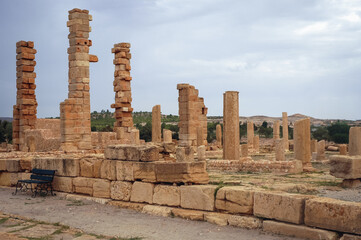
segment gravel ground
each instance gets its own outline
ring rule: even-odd
[[[346,201],[361,202],[361,188],[357,188],[353,189],[345,189],[338,191],[321,190],[319,194],[318,194],[319,196],[331,198],[338,199]]]
[[[13,188],[0,188],[0,211],[9,214],[14,214],[35,219],[39,221],[43,221],[51,223],[59,223],[91,233],[127,238],[132,237],[141,237],[144,239],[195,239],[199,240],[226,239],[251,239],[274,240],[280,240],[297,239],[288,237],[278,236],[263,233],[261,230],[249,230],[227,226],[223,227],[205,222],[187,220],[179,218],[170,218],[153,216],[126,209],[121,209],[113,206],[84,201],[84,204],[75,204],[71,201],[63,199],[57,196],[31,198],[30,195],[20,194],[12,196]]]

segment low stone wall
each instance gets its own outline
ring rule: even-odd
[[[125,208],[131,208],[145,213],[166,216],[175,216],[193,220],[207,221],[214,224],[236,226],[246,228],[261,228],[265,231],[291,236],[310,239],[361,239],[361,233],[360,217],[361,213],[361,202],[349,202],[326,198],[320,198],[315,196],[266,191],[242,186],[229,186],[220,188],[214,185],[181,185],[148,181],[152,178],[151,171],[142,171],[145,177],[142,182],[134,178],[135,169],[129,166],[137,162],[127,161],[129,165],[123,161],[104,159],[103,155],[89,156],[81,158],[72,156],[44,157],[33,157],[31,167],[53,168],[58,169],[53,185],[56,190],[61,192],[81,194],[98,199],[105,199],[108,204],[114,205]],[[0,185],[11,186],[15,184],[17,180],[29,178],[30,173],[21,172],[29,168],[17,158],[13,160],[0,160]]]
[[[246,172],[250,171],[251,172],[263,172],[284,173],[299,173],[303,171],[302,162],[297,160],[285,161],[278,161],[262,160],[252,161],[230,160],[208,160],[207,163],[207,170],[214,170],[227,171],[240,172],[238,171]]]

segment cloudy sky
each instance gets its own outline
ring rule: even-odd
[[[209,115],[223,115],[223,92],[228,91],[239,91],[240,116],[266,115],[279,117],[284,110],[290,114],[299,113],[321,118],[361,119],[361,1],[342,0],[271,0],[117,0],[109,1],[88,0],[84,1],[2,0],[0,4],[1,53],[0,64],[0,117],[12,117],[12,107],[16,101],[16,42],[20,40],[33,41],[38,52],[36,58],[38,117],[59,116],[59,103],[67,98],[67,65],[68,29],[66,25],[69,10],[73,8],[88,9],[93,16],[91,38],[93,42],[90,53],[99,56],[99,62],[90,65],[91,111],[109,109],[114,100],[113,83],[114,64],[111,49],[114,43],[131,42],[132,90],[134,111],[151,111],[153,105],[161,104],[163,114],[178,114],[178,93],[176,87],[177,83],[190,83],[196,87],[209,110]]]

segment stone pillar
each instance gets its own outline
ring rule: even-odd
[[[239,126],[239,92],[235,91],[228,91],[224,93],[223,123],[223,159],[228,160],[238,160],[240,155],[239,151],[240,147],[239,148],[240,143]]]
[[[197,129],[197,146],[202,146],[203,144],[203,126],[198,126]]]
[[[256,153],[260,152],[259,151],[259,135],[255,135],[253,141],[253,146]]]
[[[275,155],[276,161],[284,161],[285,159],[285,155],[284,144],[283,139],[276,139],[275,142]]]
[[[254,123],[251,121],[247,121],[247,143],[250,148],[253,148],[254,131]]]
[[[163,142],[166,143],[172,143],[172,131],[168,129],[163,129]]]
[[[222,146],[222,128],[220,124],[217,124],[216,127],[216,134],[217,146],[220,147]]]
[[[316,139],[312,139],[311,142],[311,153],[317,152],[317,140]]]
[[[351,127],[349,133],[349,155],[352,156],[361,155],[361,127]]]
[[[311,159],[310,138],[311,134],[310,129],[310,119],[308,118],[306,119],[302,119],[295,122],[294,127],[294,155],[296,160],[301,160],[303,164],[303,167],[310,167],[311,165]]]
[[[198,161],[205,161],[206,159],[206,147],[203,145],[197,147],[197,151]]]
[[[244,159],[248,157],[248,144],[242,144],[241,147],[241,158],[245,158]]]
[[[198,97],[198,91],[195,87],[188,84],[178,84],[177,88],[179,91],[179,96],[178,100],[179,104],[179,146],[197,146],[198,144],[197,135],[198,131],[198,127],[202,128],[200,135],[199,142],[203,145],[207,145],[207,108],[205,107],[203,98]]]
[[[16,100],[16,105],[13,106],[13,120],[12,124],[13,128],[13,141],[14,149],[22,151],[28,151],[27,146],[25,140],[25,130],[31,129],[35,129],[37,109],[37,104],[35,92],[36,87],[35,82],[36,74],[34,70],[36,63],[35,59],[35,55],[37,51],[34,48],[34,43],[31,41],[20,41],[16,43],[16,51],[17,55],[16,68],[17,73],[16,74],[17,79],[16,82],[17,93]]]
[[[322,140],[318,142],[317,145],[317,151],[316,160],[326,160],[325,153],[325,140]]]
[[[89,62],[98,62],[97,56],[89,55],[89,47],[92,46],[92,41],[88,39],[90,30],[89,21],[93,20],[88,10],[72,9],[74,10],[69,11],[69,20],[67,23],[70,33],[68,36],[70,45],[68,49],[69,59],[69,72],[68,99],[61,103],[60,104],[61,135],[62,149],[66,151],[83,150],[87,150],[91,149],[91,130],[90,111]]]
[[[289,151],[289,146],[288,129],[288,117],[287,112],[283,112],[282,115],[282,122],[283,130],[282,128],[283,134],[283,139],[284,143],[285,151]]]
[[[161,109],[160,105],[157,105],[152,108],[152,142],[161,142]]]
[[[273,128],[273,139],[276,140],[280,138],[280,122],[281,121],[278,120],[274,121]]]
[[[339,151],[340,155],[347,155],[347,145],[346,144],[342,144],[340,145],[339,146]]]

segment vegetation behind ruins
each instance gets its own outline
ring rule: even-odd
[[[6,142],[11,143],[12,141],[12,123],[4,120],[0,120],[0,143],[2,142]]]

